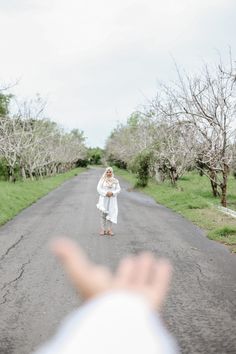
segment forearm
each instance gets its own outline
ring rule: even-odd
[[[101,184],[98,184],[97,189],[97,193],[98,191],[99,195],[105,197],[107,193],[107,191],[103,188],[102,188]]]
[[[121,190],[119,185],[118,184],[117,188],[112,191],[113,195],[113,196],[117,196],[120,192]]]
[[[163,326],[158,316],[152,312],[147,302],[143,297],[131,292],[111,292],[97,298],[89,302],[71,315],[63,326],[58,334],[49,345],[35,354],[88,354],[92,353],[101,354],[128,354],[132,353],[141,354],[172,354],[176,353],[176,348],[172,339]]]

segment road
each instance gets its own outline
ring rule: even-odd
[[[11,221],[0,228],[0,277],[1,281],[0,300],[0,354],[25,354],[30,353],[53,334],[63,317],[80,304],[80,300],[66,278],[60,266],[48,250],[48,244],[51,238],[58,235],[66,235],[78,241],[94,261],[107,265],[113,269],[124,255],[145,250],[150,250],[159,256],[169,257],[174,267],[174,277],[170,293],[163,311],[163,317],[167,326],[177,339],[182,353],[191,354],[201,353],[214,354],[236,353],[236,255],[230,254],[226,247],[213,241],[208,240],[202,231],[179,215],[156,203],[146,195],[131,190],[127,182],[121,180],[122,191],[119,197],[119,208],[118,225],[114,228],[115,236],[111,238],[98,236],[99,216],[96,206],[97,199],[96,186],[102,171],[101,169],[91,169],[71,179],[22,212]]]

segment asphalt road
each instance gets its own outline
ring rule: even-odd
[[[202,231],[179,215],[156,203],[149,197],[131,190],[126,182],[121,181],[122,192],[119,196],[119,208],[118,225],[114,228],[115,236],[111,238],[98,236],[99,224],[99,214],[96,208],[97,199],[96,186],[102,170],[92,169],[67,182],[22,212],[10,222],[0,228],[0,349],[0,354],[25,354],[30,353],[54,333],[61,319],[74,308],[79,305],[80,301],[64,275],[62,269],[48,250],[48,241],[56,235],[67,235],[79,241],[94,261],[105,264],[114,269],[121,257],[129,253],[136,253],[142,250],[150,250],[158,255],[167,257],[172,261],[175,271],[170,294],[163,312],[163,316],[167,326],[177,339],[182,353],[190,354],[203,353],[236,354],[236,255],[230,254],[226,247],[213,241],[208,240]]]

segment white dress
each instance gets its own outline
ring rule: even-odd
[[[119,182],[117,180],[117,183],[113,183],[111,187],[102,179],[101,178],[97,186],[97,190],[99,194],[99,200],[97,204],[97,208],[101,211],[107,214],[106,219],[111,221],[111,222],[116,224],[117,222],[118,208],[117,200],[117,196],[121,189],[120,188]],[[112,192],[114,194],[110,197],[107,197],[106,195],[108,191]]]

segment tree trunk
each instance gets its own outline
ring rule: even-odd
[[[53,167],[53,175],[56,175],[57,173],[57,168],[55,164]]]
[[[219,193],[217,189],[216,176],[216,172],[214,170],[210,170],[210,178],[212,179],[210,179],[213,195],[215,197],[219,197],[220,194]]]
[[[31,170],[29,170],[30,179],[33,181],[34,179],[34,177]]]
[[[178,179],[178,174],[175,167],[171,167],[169,171],[169,173],[172,185],[175,186]]]
[[[221,192],[222,190],[221,199],[221,204],[223,207],[227,207],[227,185],[226,185],[222,183],[221,186]]]
[[[227,181],[229,172],[229,168],[225,163],[224,165],[224,169],[222,173],[223,175],[223,180],[220,186],[221,188],[222,193],[221,194],[221,205],[225,207],[227,207]]]
[[[10,166],[9,165],[8,170],[9,181],[12,182],[15,180],[14,173],[14,168]]]
[[[25,169],[22,165],[21,170],[21,175],[23,180],[25,181],[26,180],[26,176]]]

